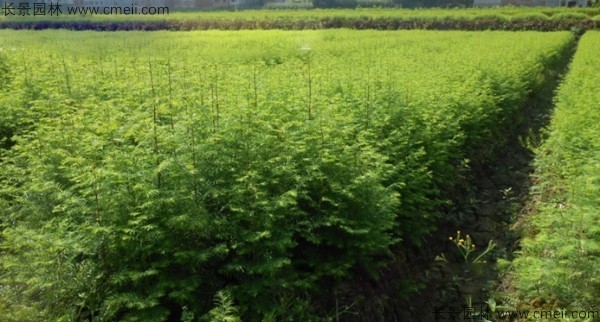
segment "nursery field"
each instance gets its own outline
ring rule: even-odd
[[[353,285],[378,279],[411,248],[420,248],[425,237],[436,233],[438,219],[454,215],[456,196],[465,195],[470,168],[488,161],[506,141],[506,135],[520,119],[528,96],[540,85],[545,70],[558,64],[575,43],[572,33],[384,31],[323,30],[317,31],[93,32],[1,30],[0,35],[0,134],[2,138],[0,182],[0,315],[6,321],[194,321],[198,320],[291,321],[332,320],[348,316],[364,297]],[[586,49],[577,57],[577,70],[562,90],[562,110],[580,98],[590,103],[589,114],[556,114],[565,121],[574,122],[593,140],[592,105],[595,99],[574,87],[587,83],[578,78],[592,76],[596,65],[588,65],[600,42],[596,33],[583,39]],[[390,286],[407,299],[419,286],[405,280],[389,280]],[[590,196],[597,179],[589,175]],[[598,164],[586,163],[591,175]],[[576,220],[577,228],[594,228]]]

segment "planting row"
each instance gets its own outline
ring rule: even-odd
[[[190,320],[241,316],[246,320],[303,320],[337,316],[360,301],[352,287],[357,281],[377,280],[383,267],[406,247],[418,247],[424,238],[435,231],[435,222],[453,208],[452,197],[461,193],[470,164],[484,162],[502,144],[528,94],[537,86],[543,69],[557,63],[574,42],[571,33],[447,32],[387,32],[334,30],[295,32],[274,31],[252,32],[133,33],[1,32],[0,128],[4,138],[0,195],[1,225],[0,314],[10,320]],[[389,281],[398,293],[408,297],[415,286],[404,280]]]
[[[582,38],[568,74],[557,94],[555,110],[549,132],[549,137],[538,150],[536,160],[537,185],[533,195],[537,202],[534,212],[526,218],[522,253],[514,262],[514,284],[519,292],[517,300],[521,303],[549,308],[565,308],[578,311],[595,311],[597,319],[600,305],[600,202],[600,118],[597,107],[600,100],[599,76],[600,62],[598,55],[600,49],[600,32],[588,32]]]

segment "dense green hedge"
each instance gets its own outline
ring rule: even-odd
[[[505,136],[545,67],[557,63],[574,42],[571,33],[449,32],[392,32],[330,30],[294,32],[274,31],[170,33],[76,33],[64,31],[0,31],[0,47],[10,49],[5,54],[9,69],[0,98],[0,127],[13,131],[16,145],[3,153],[0,195],[2,223],[0,270],[0,315],[11,321],[61,320],[138,321],[188,320],[238,314],[245,320],[310,320],[333,317],[354,304],[355,281],[374,281],[402,247],[419,247],[425,237],[436,232],[435,224],[452,206],[453,193],[461,190],[471,162],[483,162],[506,140]],[[410,296],[410,281],[389,281],[399,294]]]
[[[515,17],[511,18],[484,15],[479,17],[443,19],[437,18],[391,18],[381,17],[375,18],[361,17],[357,18],[340,16],[306,19],[293,19],[259,18],[254,20],[238,19],[217,19],[177,20],[173,19],[156,21],[151,20],[133,21],[114,20],[116,21],[40,20],[22,21],[16,20],[0,21],[0,29],[31,29],[36,30],[55,29],[113,31],[142,30],[146,31],[161,30],[175,30],[179,31],[196,30],[242,30],[271,29],[297,30],[343,28],[355,29],[398,30],[412,30],[416,29],[433,30],[468,30],[472,31],[493,30],[502,30],[517,31],[521,30],[540,31],[574,31],[579,33],[600,27],[600,21],[589,18],[582,19],[567,15],[562,18]]]
[[[526,219],[521,255],[514,261],[514,283],[519,293],[519,302],[524,306],[542,306],[548,308],[567,308],[573,310],[598,310],[600,306],[600,115],[598,107],[600,100],[600,56],[600,32],[588,32],[582,38],[568,74],[559,89],[556,100],[556,107],[548,133],[549,137],[537,151],[536,164],[536,182],[533,197],[537,200],[536,209]]]
[[[599,8],[519,8],[503,7],[490,9],[420,9],[415,10],[401,9],[330,9],[300,10],[262,10],[173,12],[163,15],[130,16],[126,15],[70,15],[25,17],[15,16],[0,17],[0,28],[17,29],[36,29],[107,30],[200,30],[219,29],[223,30],[278,29],[296,30],[333,28],[374,29],[394,30],[399,29],[460,30],[523,30],[546,31],[571,30],[580,31],[598,28],[598,20],[592,17],[600,15]]]

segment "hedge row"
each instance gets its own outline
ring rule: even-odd
[[[0,21],[0,29],[30,29],[34,30],[51,29],[114,31],[142,30],[146,31],[163,30],[174,30],[178,31],[195,30],[240,30],[273,29],[295,30],[340,28],[359,29],[394,30],[410,30],[414,29],[435,30],[468,30],[472,31],[491,30],[502,30],[515,31],[520,30],[543,31],[574,31],[578,33],[582,33],[587,30],[600,28],[600,20],[567,16],[561,19],[517,18],[509,20],[501,18],[481,16],[475,19],[451,19],[443,20],[435,18],[413,19],[383,18],[354,18],[338,17],[311,19],[265,19],[247,20],[243,19],[235,20],[222,19],[208,20],[172,20],[150,21],[42,21]]]
[[[514,261],[514,284],[517,288],[521,305],[556,309],[563,308],[580,311],[596,311],[596,316],[589,321],[598,321],[600,304],[600,116],[598,106],[600,99],[600,32],[589,32],[582,37],[569,73],[558,91],[556,106],[549,132],[549,137],[537,151],[536,164],[537,184],[533,197],[538,201],[534,213],[526,219],[525,236],[521,255]]]

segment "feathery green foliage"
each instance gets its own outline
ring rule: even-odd
[[[0,281],[0,314],[14,320],[162,321],[208,318],[222,315],[247,320],[309,320],[331,317],[331,308],[338,300],[336,291],[357,280],[375,279],[400,243],[419,246],[452,202],[452,192],[459,189],[466,159],[485,161],[502,142],[542,69],[560,57],[574,39],[569,33],[364,32],[334,30],[298,32],[273,31],[257,32],[126,33],[18,32],[0,31],[0,48],[17,48],[7,54],[12,77],[1,99],[0,126],[11,129],[16,144],[4,154],[0,194],[2,222]]]
[[[588,32],[581,40],[569,72],[557,93],[555,110],[549,130],[549,137],[537,151],[536,164],[537,185],[534,193],[539,199],[534,212],[527,220],[522,253],[514,262],[514,282],[521,296],[528,302],[534,299],[549,305],[580,310],[597,310],[600,305],[600,229],[598,225],[600,218],[600,115],[598,111],[600,76],[597,72],[600,68],[600,32]]]

